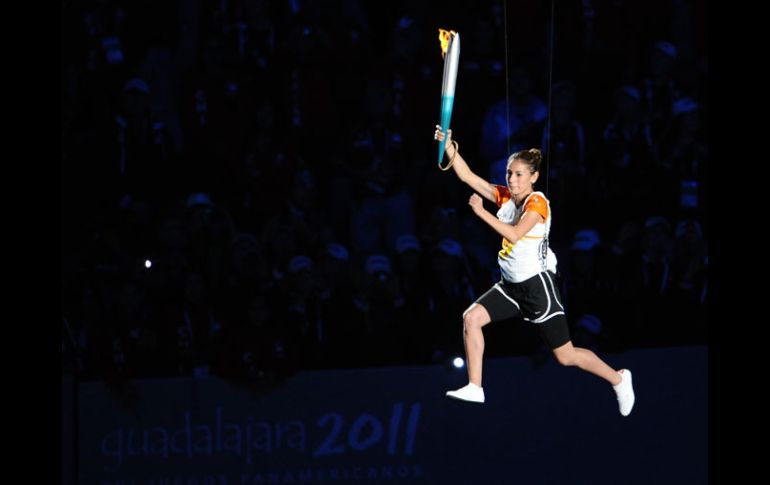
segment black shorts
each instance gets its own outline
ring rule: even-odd
[[[485,308],[491,317],[491,322],[519,317],[526,321],[534,323],[539,327],[542,339],[551,349],[555,349],[570,341],[569,329],[559,293],[555,283],[555,274],[549,271],[540,273],[520,283],[514,283],[502,280],[475,301]]]

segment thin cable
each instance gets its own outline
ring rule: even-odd
[[[504,0],[504,28],[505,50],[505,86],[506,108],[506,159],[510,154],[510,129],[509,100],[509,78],[508,55],[507,25],[507,0]]]
[[[547,198],[549,194],[550,165],[552,134],[551,128],[552,114],[552,94],[553,72],[554,37],[555,9],[554,0],[551,0],[551,15],[549,57],[549,71],[548,94],[548,115],[546,129],[548,142],[547,142],[545,162],[546,178],[546,187],[545,194]]]

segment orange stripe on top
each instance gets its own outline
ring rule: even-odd
[[[537,213],[542,216],[544,220],[548,218],[548,206],[545,198],[539,195],[533,194],[528,200],[524,207],[523,212],[532,211]]]
[[[498,207],[500,207],[506,202],[511,199],[511,195],[507,187],[499,185],[494,185],[495,191],[495,201]]]

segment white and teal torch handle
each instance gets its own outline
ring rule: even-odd
[[[444,62],[440,125],[445,135],[450,127],[451,118],[455,94],[456,80],[459,61],[460,49],[460,38],[459,33],[453,33],[450,38],[448,47]],[[438,165],[440,166],[443,159],[445,148],[446,138],[438,142]]]

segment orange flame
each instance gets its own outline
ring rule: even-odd
[[[445,59],[448,48],[450,37],[457,34],[455,31],[449,31],[439,28],[439,38],[441,45],[442,54],[442,58]]]

